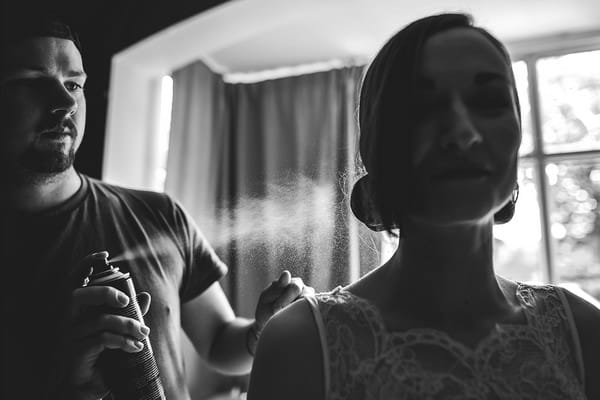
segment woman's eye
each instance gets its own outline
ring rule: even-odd
[[[413,113],[417,118],[422,117],[420,118],[429,116],[443,107],[443,103],[441,100],[433,98],[419,98],[415,101]]]
[[[474,96],[469,102],[474,109],[484,112],[499,112],[511,107],[511,99],[504,94],[497,94],[489,93],[491,94],[486,94]]]

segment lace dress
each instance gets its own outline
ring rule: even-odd
[[[570,309],[561,289],[553,286],[534,286],[518,284],[517,297],[525,312],[527,323],[522,325],[498,324],[473,350],[442,331],[422,328],[398,332],[387,331],[378,309],[371,303],[339,287],[328,293],[322,293],[308,299],[320,334],[324,366],[325,400],[472,400],[559,400],[572,400],[585,399],[583,366],[578,338]]]

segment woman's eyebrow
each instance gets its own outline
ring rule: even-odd
[[[502,83],[509,83],[508,77],[504,74],[496,72],[487,71],[485,72],[480,72],[475,75],[474,80],[475,85],[483,85],[492,82],[498,81]]]

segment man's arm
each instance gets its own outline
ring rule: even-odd
[[[269,319],[277,312],[291,303],[301,295],[307,295],[314,294],[314,290],[310,287],[305,286],[300,278],[292,278],[288,271],[284,271],[279,278],[271,283],[261,294],[256,307],[255,320],[236,317],[226,297],[218,283],[213,284],[197,298],[182,305],[182,327],[194,345],[200,356],[216,369],[229,374],[244,374],[250,372],[254,351],[259,335]]]
[[[255,320],[236,317],[219,283],[213,283],[206,291],[196,298],[182,305],[181,314],[182,327],[190,339],[199,355],[217,370],[231,374],[244,374],[250,371],[252,364],[252,357],[248,352],[246,339],[248,331]]]

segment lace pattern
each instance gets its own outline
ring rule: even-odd
[[[527,325],[499,324],[473,349],[452,338],[443,331],[421,328],[398,332],[388,332],[379,311],[373,304],[340,288],[330,292],[317,295],[318,306],[323,319],[329,363],[330,386],[326,398],[330,400],[432,400],[443,399],[528,400],[533,399],[556,400],[575,400],[586,399],[578,371],[565,310],[556,288],[552,286],[533,286],[518,284],[517,297],[526,315]]]

